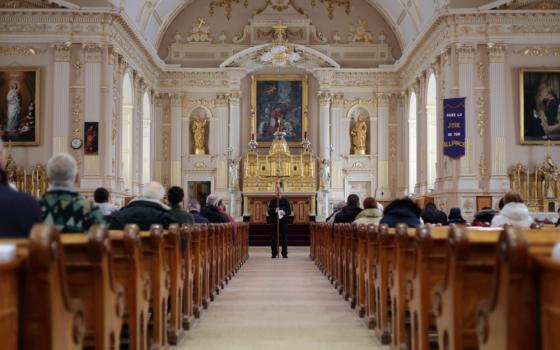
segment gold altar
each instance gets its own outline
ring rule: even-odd
[[[268,203],[275,196],[276,182],[279,180],[284,191],[284,196],[292,204],[293,218],[293,224],[306,223],[310,222],[310,217],[315,215],[315,200],[317,185],[316,159],[310,148],[310,143],[306,138],[303,143],[303,147],[300,154],[291,154],[290,150],[282,132],[277,132],[269,150],[268,154],[259,154],[254,139],[250,144],[250,150],[244,159],[243,176],[243,206],[244,216],[249,216],[251,223],[262,223],[266,224]]]
[[[542,164],[535,166],[534,171],[530,172],[528,167],[520,163],[512,167],[509,172],[510,186],[512,190],[519,193],[526,202],[530,211],[541,212],[548,212],[555,211],[555,207],[560,205],[560,167],[554,162],[550,156],[546,156]]]
[[[275,192],[276,182],[277,178],[279,179],[285,192],[315,192],[317,188],[316,161],[314,156],[309,146],[303,148],[300,154],[291,154],[287,143],[282,134],[278,132],[270,147],[268,154],[259,154],[256,147],[252,147],[244,159],[243,184],[243,192]]]

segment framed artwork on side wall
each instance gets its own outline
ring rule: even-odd
[[[99,138],[99,122],[84,122],[84,154],[98,154]]]
[[[35,146],[40,144],[40,68],[10,67],[0,67],[0,136],[5,143],[10,143],[15,146]]]
[[[520,144],[544,144],[550,142],[560,145],[560,68],[554,69],[545,69],[547,68],[535,69],[520,69],[519,76],[520,122]]]

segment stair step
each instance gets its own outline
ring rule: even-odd
[[[271,242],[271,236],[272,224],[250,224],[249,231],[249,246],[270,246]],[[309,239],[310,233],[309,224],[288,224],[288,246],[309,246]]]

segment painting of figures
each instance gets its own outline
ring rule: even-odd
[[[274,139],[274,133],[278,130],[284,131],[286,140],[293,145],[301,143],[307,128],[306,122],[307,100],[307,79],[303,76],[258,76],[253,78],[253,110],[256,115],[253,116],[253,128],[256,139],[259,145],[266,146]]]
[[[15,146],[39,145],[40,124],[39,101],[40,72],[39,68],[0,68],[0,136],[5,143],[10,143]]]
[[[521,69],[519,77],[520,81],[520,118],[521,144],[544,144],[548,142],[560,144],[560,69]]]

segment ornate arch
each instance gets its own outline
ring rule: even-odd
[[[261,45],[250,47],[231,56],[220,64],[220,68],[225,68],[242,67],[248,69],[248,73],[266,66],[258,61],[257,58],[258,53],[262,50],[273,46],[269,43]],[[339,64],[331,58],[317,50],[303,45],[295,44],[291,44],[297,51],[301,52],[304,59],[294,65],[295,67],[300,68],[312,73],[314,68],[340,68]]]

